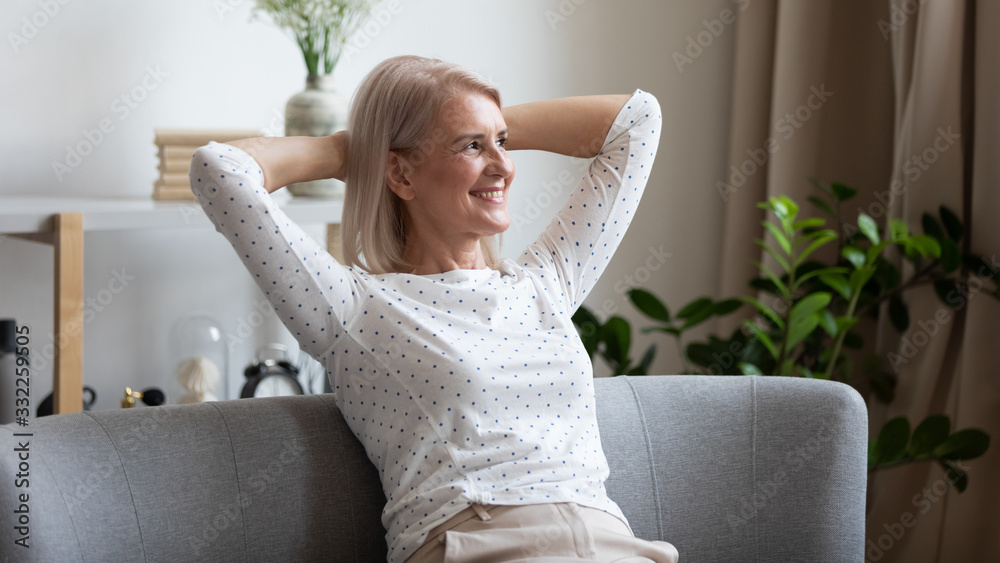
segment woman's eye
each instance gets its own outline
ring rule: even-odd
[[[506,148],[507,139],[506,137],[502,137],[497,140],[497,145],[502,148]]]
[[[467,149],[478,149],[479,147],[478,141],[474,141],[465,147]]]

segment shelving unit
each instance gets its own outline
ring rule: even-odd
[[[0,197],[0,234],[54,246],[54,329],[57,345],[53,362],[53,396],[55,413],[79,412],[82,407],[82,388],[84,255],[84,233],[101,231],[164,229],[215,229],[196,201],[156,201],[149,199],[26,197]],[[291,220],[299,224],[327,224],[327,250],[340,261],[340,220],[342,213],[342,200],[290,197],[277,194],[273,196]]]

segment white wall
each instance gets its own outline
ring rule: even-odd
[[[153,128],[259,127],[279,130],[285,101],[303,87],[305,69],[293,40],[266,22],[250,20],[251,0],[179,0],[160,2],[33,0],[0,4],[0,27],[8,41],[0,50],[0,102],[5,134],[0,135],[0,196],[149,197],[156,174]],[[374,63],[403,52],[438,57],[473,67],[497,82],[508,104],[559,96],[647,90],[659,97],[666,125],[645,200],[619,252],[586,304],[603,315],[613,310],[643,324],[619,289],[636,277],[674,308],[696,296],[716,293],[716,261],[701,258],[718,253],[722,202],[713,188],[719,170],[724,170],[733,33],[730,26],[681,73],[670,56],[724,9],[735,7],[731,0],[526,0],[475,2],[459,0],[401,0],[402,10],[383,24],[370,24],[374,32],[360,51],[344,58],[334,74],[348,95]],[[212,230],[89,233],[86,240],[85,297],[97,297],[118,270],[135,278],[85,325],[84,380],[99,392],[98,409],[116,408],[123,385],[168,387],[175,359],[169,356],[168,335],[172,324],[184,313],[200,308],[221,317],[224,329],[235,339],[240,322],[247,322],[262,296],[226,241]],[[52,250],[40,244],[0,236],[0,317],[13,317],[32,328],[35,356],[52,340]],[[550,202],[542,186],[557,180],[562,170],[581,171],[581,161],[552,155],[515,153],[517,173],[509,209],[520,219],[505,237],[505,256],[516,256],[548,223],[570,190],[564,189]],[[288,332],[273,319],[237,343],[230,367],[231,393],[236,393],[255,344],[278,340],[295,346]],[[66,163],[66,146],[79,144],[105,118],[115,126],[79,164],[58,178],[52,163]],[[34,404],[51,391],[51,366],[40,356],[32,387]],[[661,339],[654,372],[674,373],[680,368],[673,345]],[[648,248],[661,248],[670,255],[661,267]],[[143,98],[128,109],[121,97],[132,92]],[[22,18],[44,23],[33,36]],[[309,231],[320,240],[324,229],[315,225]]]

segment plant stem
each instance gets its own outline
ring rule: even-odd
[[[939,261],[935,259],[927,266],[904,283],[898,285],[894,288],[884,293],[858,313],[859,317],[877,307],[884,301],[890,298],[894,295],[902,292],[913,287],[931,282],[930,278],[920,279],[920,278],[929,274],[932,269],[936,267]]]
[[[840,353],[845,336],[850,329],[846,328],[838,334],[831,357],[827,365],[827,373],[829,378],[833,378],[836,361]],[[854,311],[861,292],[859,287],[853,294],[846,313],[845,318],[851,318],[854,316]]]

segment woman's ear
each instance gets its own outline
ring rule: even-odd
[[[413,169],[412,165],[401,155],[394,151],[390,151],[387,161],[386,176],[386,180],[387,184],[392,191],[403,200],[411,200],[416,196],[412,185],[410,181]]]

